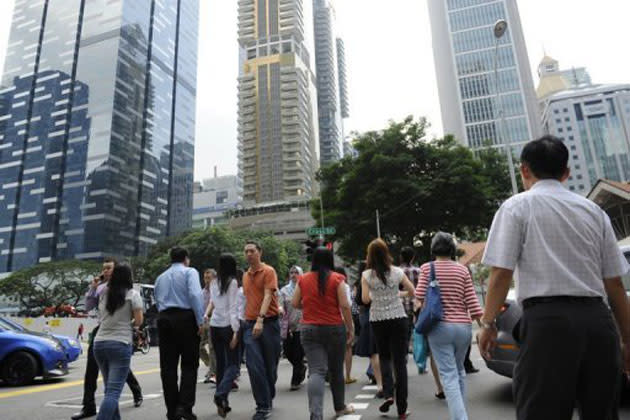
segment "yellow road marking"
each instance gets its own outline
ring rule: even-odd
[[[83,384],[84,380],[75,380],[77,381],[66,382],[57,384],[34,386],[23,390],[0,393],[0,399],[42,392],[72,387]],[[155,373],[160,371],[159,367],[155,369],[146,370],[144,371],[134,372],[135,377],[136,376]],[[102,379],[99,375],[98,381],[100,382]]]

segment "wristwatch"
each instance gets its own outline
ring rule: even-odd
[[[257,318],[258,319],[262,319],[264,320],[266,318],[264,314],[259,314]]]
[[[492,322],[487,322],[480,319],[479,322],[482,328],[486,329],[490,329],[497,330],[497,327],[496,320],[490,321]]]

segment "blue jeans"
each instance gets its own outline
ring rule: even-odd
[[[451,420],[468,420],[466,409],[466,392],[464,360],[472,337],[472,328],[470,324],[460,324],[440,322],[428,334],[430,350],[437,364],[440,377],[448,405]]]
[[[230,349],[230,343],[233,337],[233,331],[231,327],[217,327],[211,326],[211,340],[216,356],[216,380],[217,386],[215,396],[215,400],[219,399],[227,401],[234,381],[235,381],[240,371],[240,353],[238,347],[234,349]]]
[[[277,379],[277,371],[281,350],[280,324],[276,317],[275,319],[265,319],[263,330],[260,336],[256,338],[253,337],[252,331],[255,321],[246,321],[243,337],[246,355],[246,364],[256,405],[256,411],[261,413],[268,412],[272,409],[272,403],[275,396],[275,386]]]
[[[105,387],[105,394],[98,413],[97,420],[117,420],[121,419],[118,405],[120,396],[129,372],[132,349],[131,345],[116,341],[111,341],[95,341],[93,345],[94,355],[100,370],[103,376]]]

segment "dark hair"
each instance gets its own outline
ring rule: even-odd
[[[103,263],[112,263],[116,264],[117,262],[116,258],[111,256],[107,256],[103,258]]]
[[[387,284],[386,274],[391,268],[393,261],[387,245],[382,239],[378,238],[369,243],[367,254],[367,268],[374,270],[376,273],[378,278],[385,284]]]
[[[311,271],[318,272],[318,288],[320,296],[325,294],[326,284],[329,276],[334,267],[334,258],[332,252],[328,249],[324,247],[318,247],[313,254]]]
[[[439,231],[435,234],[432,239],[431,244],[431,253],[435,256],[445,257],[449,257],[454,258],[456,251],[456,245],[452,235],[448,233]]]
[[[538,139],[527,143],[523,149],[521,155],[521,162],[527,165],[535,177],[539,179],[561,179],[565,173],[568,165],[569,152],[563,141],[556,137],[550,135],[546,135]]]
[[[174,263],[183,263],[185,260],[189,255],[187,250],[183,248],[179,247],[174,247],[170,249],[170,254],[171,262]]]
[[[237,268],[236,274],[237,284],[240,287],[242,287],[244,272],[244,270]]]
[[[219,256],[218,274],[219,286],[220,290],[220,294],[226,293],[232,280],[237,278],[237,265],[236,260],[232,254],[224,253]]]
[[[407,265],[411,265],[415,257],[415,252],[413,248],[408,246],[406,246],[401,249],[400,257],[401,255],[401,262],[407,264]]]
[[[115,312],[115,311],[124,305],[127,291],[133,287],[133,280],[132,271],[129,265],[123,263],[115,265],[111,278],[107,285],[107,296],[106,309],[112,316]]]
[[[262,248],[260,244],[257,242],[253,240],[247,240],[245,244],[245,246],[250,245],[254,245],[259,252],[262,252]]]

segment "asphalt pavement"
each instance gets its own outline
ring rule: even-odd
[[[82,381],[86,359],[84,355],[71,365],[70,374],[63,378],[45,381],[39,380],[35,385],[17,388],[11,388],[0,385],[0,420],[40,419],[45,420],[69,419],[71,415],[79,410],[82,396]],[[467,376],[469,419],[502,420],[515,418],[511,392],[511,380],[499,376],[487,369],[475,348],[472,355],[474,364],[482,370],[478,373]],[[125,387],[121,400],[121,415],[123,419],[165,419],[165,408],[162,395],[159,371],[159,357],[157,348],[152,348],[147,356],[137,353],[132,359],[132,368],[142,386],[145,400],[141,408],[134,408],[130,391]],[[410,357],[408,368],[409,376],[409,407],[413,419],[448,420],[447,403],[434,397],[435,390],[433,379],[430,374],[419,375]],[[381,400],[373,398],[377,388],[367,384],[367,379],[364,373],[367,366],[367,359],[354,357],[353,374],[359,381],[346,387],[346,401],[355,405],[357,414],[341,418],[347,420],[367,420],[388,418],[377,411]],[[280,362],[277,390],[272,420],[308,419],[308,399],[305,385],[297,391],[289,392],[290,366],[286,360]],[[228,415],[228,419],[239,420],[250,420],[255,406],[246,369],[243,365],[238,391],[230,394],[230,401],[233,411]],[[199,382],[197,389],[197,401],[194,411],[201,420],[220,419],[212,403],[213,387]],[[325,412],[328,418],[334,417],[330,392],[326,391]],[[620,418],[630,420],[630,407],[626,406],[622,410]],[[100,381],[96,403],[102,398],[103,387]],[[391,408],[389,418],[396,418],[395,408]],[[200,380],[205,372],[202,364],[199,373]]]

